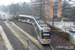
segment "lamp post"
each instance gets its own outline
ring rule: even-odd
[[[28,46],[28,50],[29,50],[29,40],[27,40]]]
[[[54,26],[54,16],[58,16],[53,13],[57,13],[56,12],[56,9],[58,8],[56,8],[58,4],[57,5],[58,1],[57,1],[53,3],[53,12],[52,24],[52,32],[53,34]]]
[[[16,14],[15,16],[15,25],[16,23]]]
[[[17,11],[16,6],[14,3],[14,16],[15,14],[14,19],[15,25],[16,23],[16,9]]]

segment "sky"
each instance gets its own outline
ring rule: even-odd
[[[27,3],[31,1],[29,0],[0,0],[0,5],[8,5],[12,3],[24,2],[28,2]],[[75,1],[75,0],[73,0],[71,1]],[[64,0],[62,0],[62,1],[63,1]],[[68,1],[69,0],[67,0],[67,1]]]
[[[0,0],[0,5],[8,5],[12,3],[24,2],[28,2],[27,3],[31,1],[29,0]]]

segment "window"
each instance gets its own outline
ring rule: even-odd
[[[58,2],[58,0],[54,0],[54,2]]]
[[[30,22],[30,19],[27,19],[28,22]]]

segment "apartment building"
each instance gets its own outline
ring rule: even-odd
[[[35,0],[32,5],[33,5],[32,8],[33,15],[40,16],[41,18],[45,17],[46,18],[53,18],[53,16],[56,18],[61,18],[61,2],[63,1],[59,0]],[[54,13],[54,14],[53,15],[53,13]]]

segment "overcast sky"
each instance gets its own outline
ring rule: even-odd
[[[6,5],[13,3],[23,2],[27,2],[27,3],[31,0],[0,0],[0,5],[3,5],[1,4]],[[74,1],[75,1],[75,0],[71,0]],[[69,0],[67,0],[67,1],[68,1]]]
[[[29,2],[31,0],[0,0],[0,5],[3,5],[1,4],[6,5],[13,3],[23,2],[26,1],[24,2]]]

